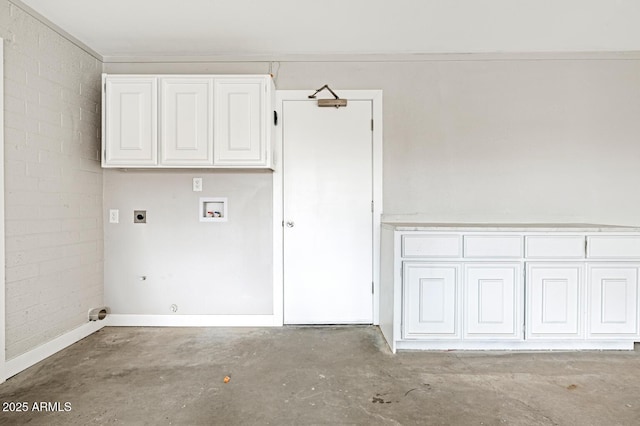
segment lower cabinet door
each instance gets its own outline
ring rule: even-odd
[[[522,265],[518,263],[506,263],[502,264],[465,264],[465,279],[464,296],[465,310],[464,337],[491,340],[518,340],[523,338],[523,316]]]
[[[546,264],[536,263],[527,263],[527,270],[526,296],[527,326],[526,339],[556,339],[583,338],[582,321],[582,313],[584,309],[584,264],[578,263]]]
[[[624,337],[633,338],[639,336],[638,297],[638,270],[640,265],[623,265],[617,266],[592,264],[588,266],[589,280],[589,300],[588,304],[589,326],[589,334],[591,338]]]
[[[404,338],[460,338],[460,333],[458,301],[459,295],[459,276],[460,266],[456,264],[433,264],[417,263],[404,263],[403,267],[404,275],[403,304],[403,328]]]

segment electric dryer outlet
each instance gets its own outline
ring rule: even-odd
[[[147,214],[146,210],[135,210],[134,213],[134,223],[146,223],[147,219]]]

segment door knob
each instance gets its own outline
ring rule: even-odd
[[[293,228],[295,225],[296,224],[292,221],[288,221],[287,220],[286,225],[289,228]]]

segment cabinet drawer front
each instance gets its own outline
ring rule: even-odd
[[[528,258],[552,258],[581,259],[585,257],[585,236],[569,236],[527,236],[525,245],[526,247],[525,256]]]
[[[587,236],[588,243],[587,248],[587,257],[594,259],[621,258],[640,258],[640,236]]]
[[[461,257],[461,236],[457,235],[404,235],[402,238],[402,257],[425,257],[432,258],[455,257]]]
[[[464,258],[484,258],[488,257],[495,258],[518,258],[522,257],[523,245],[521,236],[500,236],[478,235],[464,235]]]

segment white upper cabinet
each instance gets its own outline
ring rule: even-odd
[[[273,81],[268,75],[104,75],[103,112],[103,167],[170,167],[267,168],[271,166],[271,149],[273,97]]]
[[[117,167],[130,166],[155,166],[157,162],[157,79],[153,77],[128,77],[110,77],[105,80],[105,95],[103,101],[103,141],[104,145],[103,164]]]
[[[245,166],[249,165],[266,166],[269,158],[268,145],[268,120],[270,116],[268,85],[265,78],[240,79],[232,78],[215,79],[215,125],[214,164],[222,166]]]
[[[213,78],[163,78],[159,81],[161,86],[160,107],[161,111],[160,152],[161,164],[165,165],[202,166],[212,166],[213,159]]]

